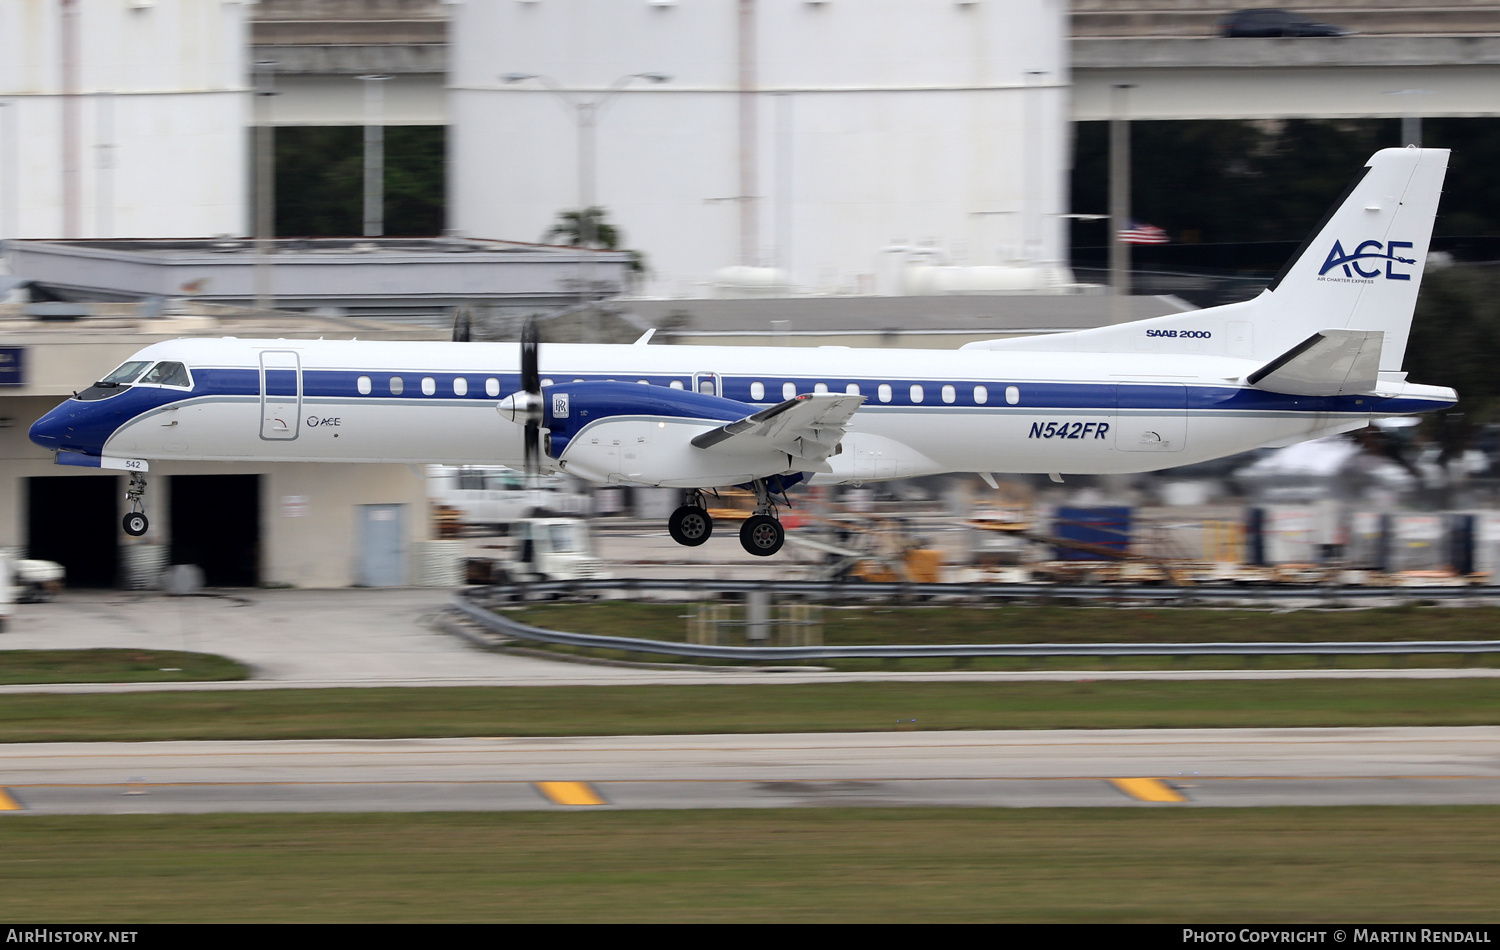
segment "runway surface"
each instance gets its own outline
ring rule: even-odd
[[[12,816],[74,814],[788,807],[841,805],[924,806],[1123,806],[1154,807],[1394,804],[1500,804],[1500,727],[1443,728],[912,732],[693,736],[25,744],[0,745],[0,808]]]

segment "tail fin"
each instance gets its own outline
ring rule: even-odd
[[[1257,357],[1269,351],[1284,352],[1317,331],[1329,328],[1384,332],[1380,371],[1400,370],[1447,166],[1449,150],[1405,148],[1378,151],[1320,225],[1257,300],[1253,301]]]
[[[1449,156],[1447,149],[1397,148],[1377,152],[1274,281],[1255,300],[1072,333],[974,343],[965,349],[1189,353],[1274,361],[1324,330],[1377,331],[1381,334],[1379,372],[1399,371],[1403,359]]]

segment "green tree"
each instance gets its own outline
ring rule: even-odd
[[[1417,303],[1404,366],[1413,382],[1453,387],[1459,393],[1460,407],[1470,422],[1476,424],[1494,420],[1500,415],[1500,375],[1493,369],[1500,352],[1500,267],[1493,265],[1462,265],[1426,272]]]
[[[570,246],[614,250],[621,250],[622,232],[607,220],[607,210],[598,206],[592,206],[585,209],[569,209],[558,212],[557,220],[543,236],[542,241],[547,243],[560,242]],[[629,269],[634,273],[643,274],[646,270],[646,255],[638,250],[624,249],[630,259]]]

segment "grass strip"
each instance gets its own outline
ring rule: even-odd
[[[243,664],[223,656],[192,652],[127,648],[112,649],[0,650],[0,684],[100,683],[121,682],[191,682],[249,679],[250,670]]]
[[[1275,642],[1469,640],[1500,640],[1500,607],[1402,606],[1376,608],[1272,610],[1107,606],[876,606],[823,608],[820,613],[823,642],[830,645],[953,644],[990,643]],[[684,642],[690,614],[696,604],[603,601],[541,605],[506,610],[506,615],[535,626],[571,632]],[[744,621],[743,606],[733,607],[734,620]],[[725,627],[725,633],[741,631],[740,627]],[[727,642],[740,643],[742,634]]]
[[[1500,807],[1193,809],[813,809],[807,810],[32,817],[0,822],[0,916],[26,920],[137,922],[567,922],[734,921],[1317,923],[1493,922],[1500,881]]]
[[[1500,679],[1371,680],[878,683],[586,687],[362,688],[315,690],[214,691],[53,695],[32,693],[0,696],[0,742],[113,740],[339,738],[684,734],[893,730],[898,721],[916,729],[1152,728],[1473,725],[1500,723]]]

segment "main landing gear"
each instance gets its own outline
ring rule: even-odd
[[[743,523],[739,535],[742,547],[751,555],[765,557],[777,553],[782,547],[785,537],[784,529],[776,517],[769,489],[763,479],[757,479],[753,483],[757,498],[756,512]],[[668,523],[669,535],[678,543],[687,546],[699,546],[712,535],[713,521],[706,508],[706,500],[701,491],[692,490],[687,493],[683,504],[671,516]]]
[[[131,504],[131,511],[125,515],[122,524],[124,532],[133,537],[139,537],[145,534],[149,527],[149,521],[143,510],[142,499],[147,487],[146,476],[139,472],[131,472],[130,483],[126,496]]]

